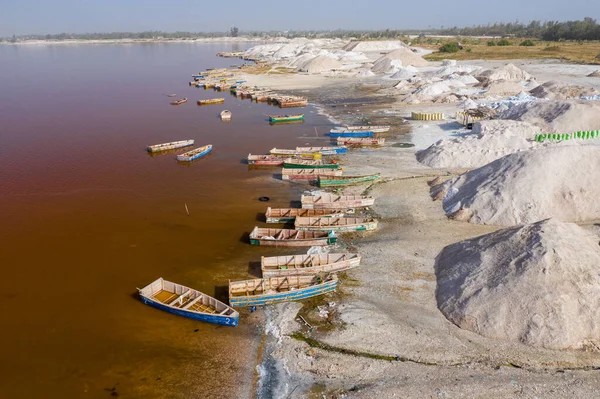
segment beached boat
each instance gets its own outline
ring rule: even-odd
[[[338,169],[287,169],[283,168],[282,171],[282,180],[318,180],[318,177],[321,176],[334,177],[342,175],[342,170]]]
[[[143,303],[173,314],[201,321],[220,325],[237,326],[239,318],[239,313],[227,305],[201,292],[182,285],[165,280],[161,277],[138,291]]]
[[[296,147],[296,151],[302,153],[306,152],[319,153],[323,155],[331,155],[343,153],[347,153],[347,148],[344,146],[329,146],[325,147]]]
[[[282,166],[285,160],[285,158],[280,157],[272,155],[255,155],[249,154],[247,160],[249,165],[259,165],[278,166]]]
[[[334,218],[312,217],[296,217],[294,225],[296,230],[305,231],[319,231],[326,232],[333,231],[337,232],[356,231],[364,231],[375,230],[377,227],[377,220],[372,218]]]
[[[290,158],[284,160],[283,167],[287,169],[339,169],[340,165],[336,163],[325,163],[321,160],[310,160]]]
[[[297,275],[314,275],[318,273],[335,273],[344,271],[359,266],[361,259],[361,255],[350,253],[330,253],[332,254],[300,255],[265,257],[261,257],[261,265],[262,275],[264,278]]]
[[[384,144],[386,138],[366,138],[344,137],[337,137],[337,145],[358,146],[380,146]]]
[[[224,103],[225,98],[213,98],[215,99],[202,100],[198,100],[197,103],[199,105],[207,105]],[[205,88],[209,88],[206,86],[205,84]]]
[[[274,208],[268,207],[265,215],[266,223],[293,223],[297,217],[344,217],[343,211],[329,210],[321,209],[317,210],[297,208]]]
[[[180,148],[193,145],[195,140],[190,139],[189,140],[185,140],[173,142],[151,145],[146,148],[147,151],[152,153]]]
[[[227,110],[223,110],[222,112],[221,110],[220,116],[221,120],[227,120],[227,121],[231,120],[232,116],[232,115],[231,111]]]
[[[296,156],[308,157],[318,155],[315,159],[319,159],[318,156],[323,155],[318,152],[311,151],[301,152],[297,150],[289,149],[280,149],[274,148],[270,150],[270,155],[275,156],[288,158],[291,157],[298,157]]]
[[[357,131],[339,130],[335,130],[331,129],[329,136],[334,138],[341,137],[372,137],[374,133],[371,131]]]
[[[280,101],[279,103],[279,107],[282,108],[304,107],[308,105],[308,100],[297,100],[293,101]]]
[[[337,236],[333,232],[325,233],[319,232],[301,231],[290,229],[285,229],[263,228],[255,227],[249,236],[251,245],[270,246],[289,246],[300,247],[323,246],[335,244],[337,240]]]
[[[362,126],[347,126],[338,128],[336,129],[347,130],[348,130],[371,131],[375,133],[381,133],[386,132],[390,130],[390,126],[385,125],[377,126],[373,126],[366,125]]]
[[[312,196],[301,195],[301,206],[305,209],[340,209],[357,208],[373,206],[375,201],[374,197],[370,196],[348,195],[348,196],[329,194],[322,194],[324,195]]]
[[[381,178],[380,172],[375,174],[360,175],[346,176],[323,176],[323,178],[319,177],[318,181],[319,187],[340,186],[351,185],[365,183],[375,181]]]
[[[335,290],[338,284],[338,277],[334,274],[330,274],[322,277],[319,275],[274,277],[268,278],[229,282],[229,301],[232,306],[240,307],[245,306],[260,306],[304,299],[324,294]]]
[[[177,160],[180,161],[192,161],[206,155],[212,151],[212,145],[205,145],[207,146],[200,147],[182,154],[178,155],[177,156]]]
[[[187,98],[182,98],[182,99],[171,102],[169,103],[172,105],[179,105],[187,102]]]
[[[299,114],[295,115],[285,115],[273,116],[269,116],[269,121],[272,122],[282,122],[297,121],[304,120],[304,114]]]
[[[176,97],[176,94],[167,94],[167,97]]]

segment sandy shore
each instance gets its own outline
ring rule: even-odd
[[[274,306],[267,311],[271,348],[266,355],[270,371],[268,396],[297,398],[310,397],[388,398],[397,397],[591,397],[600,387],[599,373],[600,357],[596,352],[546,350],[484,337],[461,329],[448,321],[437,308],[435,297],[436,279],[434,272],[435,258],[446,245],[494,231],[499,228],[448,220],[439,204],[431,201],[427,182],[437,176],[451,176],[459,171],[429,168],[416,162],[415,152],[450,134],[452,121],[404,123],[402,117],[416,109],[453,114],[457,109],[455,104],[407,106],[396,102],[392,96],[381,96],[375,88],[377,83],[316,75],[257,75],[248,77],[248,84],[268,87],[306,96],[334,120],[349,124],[368,122],[393,125],[382,150],[351,151],[344,161],[344,167],[348,174],[381,172],[385,179],[371,186],[346,189],[343,193],[356,194],[367,192],[378,199],[371,212],[381,221],[377,231],[357,234],[339,244],[335,251],[358,251],[363,257],[363,264],[343,277],[340,292],[309,303],[302,309],[299,303]],[[548,80],[559,78],[580,84],[582,79],[569,74],[575,67],[587,72],[588,67],[528,61],[523,67]],[[318,316],[317,305],[324,306],[335,316],[324,319]],[[310,329],[296,317],[300,310],[314,328]],[[410,148],[396,148],[393,143],[412,142],[417,146]],[[480,61],[481,65],[489,67],[496,64]]]

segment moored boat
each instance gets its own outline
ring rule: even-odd
[[[337,145],[358,146],[380,146],[384,144],[386,138],[375,138],[371,137],[369,138],[341,137],[337,137]]]
[[[299,151],[296,149],[280,149],[274,148],[270,150],[270,154],[274,156],[285,157],[289,158],[290,157],[312,157],[319,160],[322,154],[320,152],[312,150],[308,150],[308,149],[313,147],[304,147],[308,151]],[[320,147],[315,147],[318,148]]]
[[[310,217],[296,217],[294,225],[296,230],[307,231],[320,231],[324,232],[333,231],[337,232],[356,231],[364,231],[375,230],[377,227],[377,220],[372,218],[344,218],[346,217],[336,218]]]
[[[273,257],[261,257],[261,268],[263,277],[273,277],[297,275],[313,275],[319,273],[335,273],[344,271],[359,266],[361,259],[360,255],[352,253],[332,253],[328,254],[306,255],[277,256]]]
[[[260,165],[279,166],[283,165],[285,158],[280,157],[273,155],[255,155],[249,154],[247,160],[249,165]]]
[[[345,196],[341,195],[327,194],[315,196],[309,196],[301,195],[301,206],[305,209],[340,209],[357,208],[373,206],[375,201],[375,198],[371,196],[349,195]]]
[[[343,211],[329,210],[320,209],[318,210],[298,208],[274,208],[268,207],[265,215],[266,223],[291,223],[295,221],[296,217],[344,217]]]
[[[188,139],[190,140],[185,140],[173,142],[159,144],[153,145],[148,146],[146,150],[149,152],[157,152],[175,149],[193,145],[194,144],[194,140],[192,139]]]
[[[379,172],[375,174],[360,175],[346,176],[327,176],[319,177],[318,181],[319,187],[337,186],[341,186],[358,184],[370,182],[378,180],[381,176]]]
[[[187,102],[187,98],[182,98],[182,99],[171,102],[169,103],[172,105],[179,105]]]
[[[251,245],[270,246],[289,246],[300,247],[323,246],[335,244],[337,237],[334,232],[325,233],[321,232],[301,231],[290,229],[285,229],[263,228],[255,227],[249,237]]]
[[[295,121],[304,120],[304,114],[297,114],[295,115],[287,115],[269,116],[269,121],[272,122],[284,122]]]
[[[221,120],[227,120],[227,121],[231,120],[232,116],[232,115],[231,111],[227,110],[223,110],[222,112],[221,110],[220,116]]]
[[[338,129],[347,130],[371,131],[375,133],[381,133],[386,132],[390,130],[390,126],[386,125],[382,125],[378,126],[374,125],[373,126],[365,125],[363,126],[347,126],[338,128]]]
[[[220,325],[237,326],[239,318],[239,313],[227,305],[201,292],[182,285],[165,280],[161,277],[138,291],[143,303],[173,314],[197,320]]]
[[[283,168],[282,171],[282,180],[317,180],[319,176],[329,176],[327,177],[342,176],[342,170],[338,169],[287,169]]]
[[[361,131],[355,130],[357,131],[351,130],[353,131],[341,130],[336,130],[332,129],[329,135],[334,138],[341,137],[372,137],[374,133],[375,132],[369,131]]]
[[[308,100],[304,99],[305,100],[285,101],[280,101],[279,103],[279,107],[282,108],[304,107],[308,105]]]
[[[323,155],[331,155],[343,153],[347,153],[347,148],[344,146],[327,146],[325,147],[296,147],[296,151],[301,152],[317,152]]]
[[[335,163],[325,163],[321,160],[309,160],[290,158],[284,160],[283,167],[287,169],[338,169],[340,168],[339,164]]]
[[[199,100],[198,99],[197,104],[200,105],[208,105],[215,104],[224,103],[225,98],[213,98],[215,99]],[[205,85],[205,88],[209,88],[208,85]]]
[[[179,155],[176,157],[178,161],[192,161],[206,155],[212,151],[212,145],[205,145],[207,146],[200,147],[184,153]]]
[[[338,277],[334,274],[330,274],[323,278],[319,276],[294,276],[276,277],[241,281],[229,282],[229,301],[232,306],[259,306],[303,299],[312,297],[334,291],[338,284]]]

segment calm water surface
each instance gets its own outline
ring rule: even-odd
[[[315,137],[315,126],[323,133],[328,122],[308,108],[306,124],[269,127],[264,114],[282,112],[265,104],[255,104],[223,94],[187,87],[190,75],[206,68],[239,64],[241,60],[216,58],[215,52],[241,49],[231,44],[178,44],[15,46],[0,46],[0,266],[4,276],[0,297],[3,327],[0,331],[0,393],[7,398],[65,398],[242,397],[250,394],[261,331],[261,314],[243,311],[238,328],[213,326],[173,316],[141,304],[134,290],[161,276],[226,300],[228,279],[252,278],[261,255],[280,254],[275,249],[251,247],[244,239],[266,207],[256,198],[267,195],[272,206],[288,206],[306,186],[289,184],[273,178],[277,170],[250,171],[242,161],[249,153],[264,153],[273,147],[289,148],[306,144],[326,145],[326,139]],[[151,157],[144,150],[147,145],[194,137],[197,145],[214,144],[214,153],[189,165],[177,163],[174,152]],[[225,105],[196,107],[195,100],[225,95]],[[170,107],[168,93],[190,98],[187,104]],[[217,119],[221,109],[232,109],[233,121],[227,124]]]

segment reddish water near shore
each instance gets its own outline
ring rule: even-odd
[[[250,394],[257,349],[261,339],[260,314],[242,312],[240,326],[232,328],[209,325],[173,316],[141,304],[134,290],[161,276],[226,300],[227,279],[245,279],[256,273],[248,263],[279,251],[249,246],[244,239],[266,207],[256,198],[269,195],[271,206],[288,206],[306,186],[290,184],[273,178],[277,170],[250,171],[242,161],[249,153],[266,153],[271,147],[290,148],[308,143],[326,146],[324,138],[315,139],[315,126],[324,132],[327,121],[308,108],[305,124],[269,126],[264,114],[284,113],[265,104],[256,104],[220,93],[187,87],[191,74],[207,68],[239,64],[242,60],[215,58],[215,52],[238,50],[230,44],[177,44],[20,46],[0,46],[0,265],[3,275],[0,303],[3,327],[0,331],[0,392],[6,398],[143,397],[237,397]],[[213,154],[187,165],[176,162],[174,152],[152,156],[143,151],[147,145],[194,137],[197,145],[214,144]],[[195,100],[224,96],[226,104],[196,107]],[[168,92],[189,98],[188,104],[169,106]],[[233,111],[233,121],[225,124],[217,118],[223,108]]]

